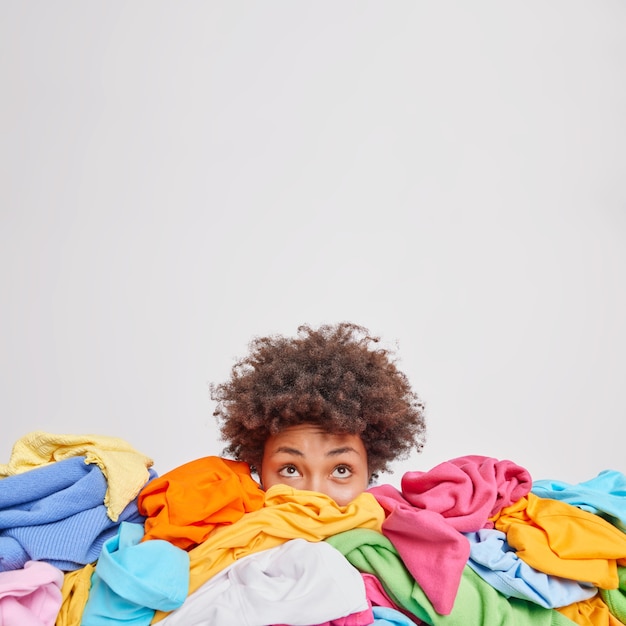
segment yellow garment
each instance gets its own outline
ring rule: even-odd
[[[86,456],[86,464],[96,464],[102,471],[109,484],[104,500],[108,515],[112,521],[117,521],[121,512],[138,494],[149,478],[148,468],[153,464],[152,459],[138,452],[122,439],[107,436],[91,435],[52,434],[41,431],[34,431],[23,437],[14,444],[9,463],[0,465],[0,478],[18,474],[51,463],[78,456]]]
[[[94,564],[88,564],[81,569],[65,573],[64,580],[61,590],[62,598],[62,603],[56,619],[55,626],[80,626],[82,619],[84,609],[87,602],[91,584],[91,577],[95,569]]]
[[[573,622],[582,626],[625,626],[615,616],[611,614],[608,607],[600,597],[596,596],[593,598],[571,604],[564,607],[560,607],[556,609],[562,614]]]
[[[328,496],[315,492],[297,490],[284,485],[276,485],[267,490],[263,508],[247,513],[234,524],[216,528],[205,541],[189,551],[190,561],[190,572],[189,595],[195,591],[213,576],[242,557],[281,545],[294,538],[302,538],[308,541],[316,542],[344,531],[359,528],[371,529],[380,532],[385,515],[383,509],[371,494],[364,492],[347,505],[339,506]],[[151,623],[159,622],[167,612],[157,611]]]
[[[495,520],[495,527],[506,534],[507,541],[521,559],[536,569],[547,574],[589,583],[604,589],[616,589],[619,583],[617,567],[626,556],[626,534],[598,515],[588,512],[568,503],[541,497],[529,493],[510,506],[503,508]]]

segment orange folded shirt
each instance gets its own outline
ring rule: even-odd
[[[541,497],[530,493],[515,503],[502,509],[495,520],[495,528],[507,534],[507,541],[521,559],[536,569],[547,574],[590,583],[605,590],[618,588],[617,564],[622,565],[626,556],[626,534],[599,516],[565,502]]]
[[[600,597],[596,596],[592,598],[562,607],[558,607],[556,610],[576,624],[587,626],[603,625],[604,626],[623,626],[623,623],[610,613],[609,608]]]
[[[156,539],[166,540],[183,549],[188,550],[203,542],[216,527],[234,523],[246,513],[258,510],[263,506],[265,494],[251,476],[248,464],[215,456],[208,456],[186,463],[149,482],[137,496],[138,511],[147,518],[144,525],[145,533],[143,540]]]

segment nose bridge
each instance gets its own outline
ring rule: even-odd
[[[309,491],[324,492],[324,485],[323,474],[321,471],[311,470],[305,475],[305,484],[304,489]]]

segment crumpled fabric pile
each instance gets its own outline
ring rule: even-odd
[[[325,495],[277,485],[263,492],[245,463],[213,456],[196,459],[158,476],[151,459],[120,438],[97,435],[60,435],[36,430],[16,442],[8,463],[0,466],[0,625],[5,626],[99,626],[121,624],[137,626],[357,626],[384,625],[515,626],[618,625],[626,623],[626,476],[615,470],[606,470],[584,482],[572,484],[556,480],[532,480],[528,470],[509,460],[473,455],[452,459],[425,471],[411,471],[402,475],[400,489],[387,484],[372,487],[343,507]]]

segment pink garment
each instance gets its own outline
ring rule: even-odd
[[[316,625],[314,626],[371,626],[374,622],[374,617],[371,606],[367,609],[351,614],[347,616],[338,618],[331,621]],[[285,624],[277,624],[276,626],[289,626]]]
[[[394,603],[385,590],[377,576],[369,573],[362,572],[361,575],[365,585],[367,599],[374,606],[379,606],[393,609],[404,614],[416,624],[424,624],[415,615]]]
[[[440,513],[446,518],[446,522],[460,532],[472,532],[484,527],[490,517],[494,516],[503,508],[518,501],[522,497],[528,494],[532,486],[532,480],[528,471],[510,461],[475,455],[469,455],[443,462],[427,472],[414,471],[405,473],[401,481],[401,490],[406,499],[416,507]]]
[[[443,616],[451,612],[460,582],[462,572],[470,553],[470,542],[458,531],[447,524],[441,514],[427,510],[419,509],[410,504],[396,488],[390,485],[382,485],[368,489],[383,508],[387,515],[382,525],[382,532],[392,543],[409,571],[421,587],[437,612]]]
[[[406,566],[439,614],[447,616],[452,610],[463,570],[469,557],[470,544],[461,533],[475,531],[485,527],[494,527],[488,518],[528,493],[532,485],[532,480],[527,470],[509,461],[474,455],[470,455],[444,462],[427,472],[406,472],[401,481],[402,493],[389,484],[373,487],[368,490],[385,510],[386,518],[382,525],[382,532],[393,544]]]
[[[0,625],[5,626],[54,626],[62,601],[61,589],[64,578],[63,571],[45,562],[35,561],[27,561],[22,569],[0,572]]]

